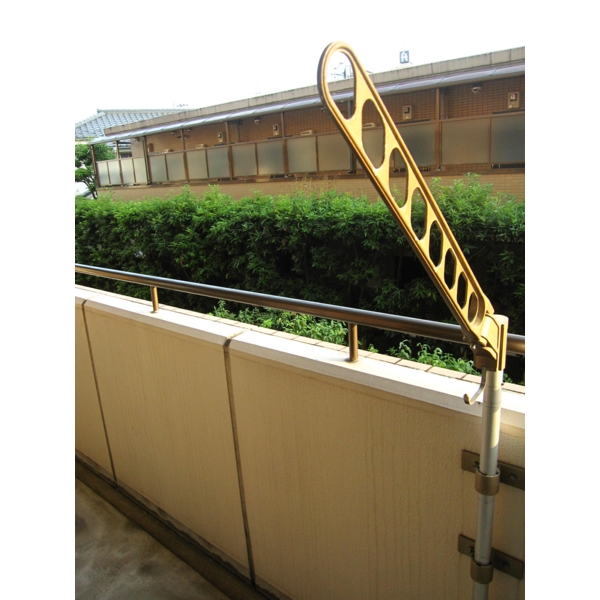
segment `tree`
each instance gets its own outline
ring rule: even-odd
[[[92,194],[94,198],[97,198],[96,187],[97,189],[97,182],[95,178],[92,156],[91,151],[91,147],[87,144],[75,144],[75,182],[79,182],[84,183]],[[116,158],[115,154],[110,147],[104,144],[98,144],[94,146],[95,156],[97,161],[108,160]]]

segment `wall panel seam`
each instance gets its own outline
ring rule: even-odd
[[[113,477],[116,485],[117,480],[111,448],[101,398],[101,396],[96,369],[89,330],[86,314],[85,303],[86,305],[88,299],[84,299],[81,305],[89,354],[91,362],[95,385],[103,426]]]
[[[236,417],[231,367],[231,362],[229,348],[232,339],[245,332],[243,331],[238,331],[227,338],[224,342],[223,346],[226,377],[228,395],[235,454],[243,521],[245,534],[249,569],[252,586],[256,588],[256,580],[252,548],[245,495],[239,445]]]

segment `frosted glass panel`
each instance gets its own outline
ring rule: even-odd
[[[136,183],[140,183],[147,184],[147,176],[145,166],[145,162],[143,157],[133,158],[135,173],[135,179]]]
[[[514,116],[492,118],[491,131],[491,162],[525,162],[525,115],[512,115]]]
[[[99,182],[101,186],[109,186],[110,184],[107,162],[103,161],[104,162],[98,162],[96,163]]]
[[[442,123],[442,164],[489,163],[489,119],[473,119]]]
[[[315,137],[301,138],[292,138],[287,141],[289,171],[292,173],[303,172],[317,172],[317,167]]]
[[[427,166],[435,164],[435,124],[419,124],[417,125],[405,126],[399,127],[399,131],[413,158],[418,166]]]
[[[133,159],[129,158],[130,159],[121,159],[121,168],[123,180],[123,184],[134,184],[135,180],[133,166]]]
[[[107,161],[111,185],[120,185],[121,183],[120,171],[119,164],[120,160]]]
[[[384,129],[364,129],[362,132],[363,147],[370,159],[376,168],[380,166],[383,160],[383,155]]]
[[[206,161],[206,150],[198,150],[196,151],[191,151],[187,152],[188,172],[190,179],[208,179],[208,173]]]
[[[169,181],[180,181],[186,179],[185,172],[183,157],[183,153],[178,153],[176,154],[167,154],[166,157],[167,162],[168,174]]]
[[[325,135],[317,136],[318,144],[318,153],[319,171],[342,170],[348,171],[350,168],[350,150],[348,145],[340,133],[332,135]]]
[[[283,149],[282,141],[272,141],[257,144],[258,164],[258,171],[260,175],[280,174],[284,174]]]
[[[165,161],[165,155],[158,155],[149,157],[152,181],[157,182],[166,181],[167,177]]]
[[[209,177],[214,178],[220,177],[225,178],[229,178],[229,165],[227,149],[226,147],[222,147],[218,148],[212,148],[207,150],[208,160]]]
[[[242,176],[257,175],[257,172],[255,144],[246,144],[248,145],[234,146],[232,148],[232,152],[234,176]]]

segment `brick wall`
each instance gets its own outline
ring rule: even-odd
[[[219,132],[223,132],[223,140],[226,140],[226,124],[222,122],[220,123],[213,123],[192,128],[191,133],[186,130],[185,134],[189,136],[185,141],[187,149],[193,149],[200,144],[205,144],[206,148],[220,144],[218,137]],[[230,131],[235,128],[230,126]]]
[[[314,107],[286,112],[284,116],[285,120],[285,136],[299,136],[302,131],[313,130],[317,134],[338,132],[334,122],[330,115],[319,107]],[[339,103],[338,107],[343,115],[347,115],[347,103]]]
[[[400,94],[396,94],[382,97],[384,103],[395,123],[402,123],[402,107],[408,105],[412,106],[412,121],[429,119],[433,121],[436,117],[436,89],[430,89]]]
[[[262,115],[259,117],[252,117],[244,119],[236,123],[233,128],[237,130],[238,139],[233,141],[239,141],[240,143],[254,141],[263,141],[275,137],[278,139],[282,138],[281,123],[281,113]],[[274,136],[273,125],[278,125],[279,129],[279,136]],[[255,120],[260,119],[260,123],[256,124]]]
[[[471,91],[475,83],[447,87],[444,92],[445,113],[447,118],[452,118],[487,115],[508,110],[508,93],[513,92],[520,92],[520,105],[518,110],[525,110],[525,77],[521,76],[481,82],[481,91],[475,94]]]
[[[166,149],[170,149],[173,151],[183,150],[183,142],[181,138],[177,139],[181,134],[180,130],[172,132],[164,132],[147,136],[147,143],[155,145],[153,152],[162,152]]]

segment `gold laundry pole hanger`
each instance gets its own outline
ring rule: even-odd
[[[318,69],[318,86],[321,99],[383,200],[397,222],[461,327],[465,340],[470,343],[475,355],[475,365],[479,368],[503,371],[505,363],[508,318],[495,314],[491,303],[482,290],[466,259],[417,166],[373,84],[351,48],[343,42],[336,42],[329,45],[322,54]],[[354,113],[349,117],[342,115],[330,92],[327,81],[327,65],[336,52],[342,52],[350,61],[354,74]],[[375,166],[365,150],[363,132],[363,107],[371,101],[383,125],[383,160],[380,166]],[[396,149],[406,164],[406,200],[402,206],[396,201],[390,188],[390,160]],[[415,197],[420,194],[426,205],[426,213],[423,236],[419,237],[412,227],[411,216]],[[440,231],[440,249],[432,251],[432,227]]]

